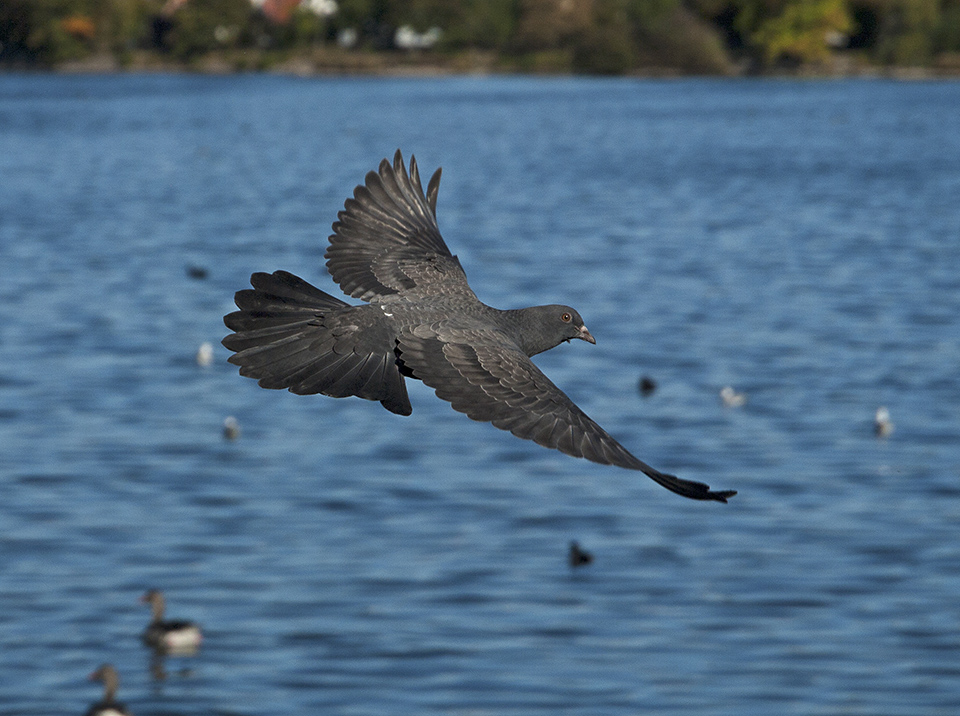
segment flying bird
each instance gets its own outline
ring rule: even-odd
[[[236,292],[237,311],[224,316],[225,325],[234,332],[221,341],[233,354],[228,361],[239,366],[241,375],[257,379],[261,387],[337,397],[355,396],[380,402],[387,410],[400,415],[412,414],[404,379],[420,379],[458,411],[546,447],[596,462],[641,471],[668,490],[692,499],[726,502],[736,491],[711,491],[708,485],[665,474],[639,460],[592,420],[531,361],[532,356],[574,339],[596,343],[577,311],[566,305],[550,305],[511,310],[499,310],[481,302],[470,287],[461,264],[442,239],[435,216],[441,169],[436,171],[423,191],[415,158],[411,158],[409,173],[398,149],[392,164],[384,158],[377,172],[370,171],[339,214],[325,255],[327,268],[344,293],[365,303],[352,306],[285,271],[252,274],[252,288]]]

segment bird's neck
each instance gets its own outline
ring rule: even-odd
[[[548,307],[533,307],[529,308],[507,310],[501,312],[505,327],[508,331],[517,341],[522,351],[529,357],[556,347],[561,342],[552,337],[546,335],[542,328],[542,312]]]
[[[109,703],[113,701],[118,688],[118,678],[115,672],[111,672],[104,675],[103,681],[104,687],[104,701]]]

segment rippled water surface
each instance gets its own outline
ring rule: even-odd
[[[100,693],[84,676],[104,660],[121,670],[120,696],[136,714],[838,714],[951,714],[960,712],[960,108],[960,83],[673,81],[502,78],[357,80],[262,77],[7,77],[0,85],[0,714],[81,713]],[[442,164],[439,225],[482,300],[502,308],[561,301],[577,307],[599,344],[560,345],[537,362],[587,413],[653,466],[741,493],[727,505],[686,501],[637,474],[559,455],[459,415],[422,386],[410,386],[415,415],[401,419],[373,403],[267,392],[226,363],[222,319],[252,271],[288,269],[333,292],[322,258],[330,225],[355,185],[397,146],[417,156],[423,174]],[[197,658],[168,660],[158,680],[137,637],[149,617],[136,599],[148,586],[166,590],[169,614],[202,622],[207,638]],[[565,550],[574,538],[595,554],[594,564],[571,572]],[[884,441],[873,435],[873,413],[888,406],[897,429]],[[749,396],[740,409],[721,406],[717,391],[728,383]],[[213,365],[200,367],[194,353],[207,340],[215,345]],[[229,414],[240,422],[240,438],[225,441],[221,424]],[[654,377],[659,389],[645,399],[635,389],[641,374]]]

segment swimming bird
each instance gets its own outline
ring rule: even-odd
[[[875,435],[880,438],[885,438],[892,434],[895,427],[889,411],[884,405],[877,409],[875,414],[874,429]]]
[[[577,541],[571,541],[568,553],[568,561],[571,567],[574,568],[592,563],[594,555],[582,549]]]
[[[726,502],[735,491],[711,491],[708,485],[662,473],[638,459],[599,426],[537,368],[530,357],[573,339],[596,343],[579,313],[567,305],[549,305],[502,311],[482,303],[470,287],[461,264],[443,240],[435,217],[441,170],[432,176],[424,193],[415,159],[411,158],[409,174],[398,149],[392,164],[385,158],[357,189],[339,213],[325,256],[327,268],[344,293],[367,303],[353,306],[284,271],[251,275],[252,288],[236,292],[237,310],[223,319],[233,333],[222,339],[241,375],[257,379],[261,387],[337,397],[355,396],[380,402],[387,410],[400,415],[412,414],[404,378],[420,379],[458,411],[546,447],[596,462],[641,471],[665,488],[692,499]]]
[[[143,633],[142,638],[145,644],[157,651],[165,654],[185,656],[194,654],[202,643],[202,633],[200,627],[194,622],[183,620],[164,620],[165,602],[162,591],[150,589],[139,600],[151,606],[152,614],[151,621]]]
[[[725,407],[732,408],[739,407],[743,405],[747,402],[747,398],[746,394],[735,391],[732,386],[724,386],[720,392],[720,398]]]
[[[119,677],[114,667],[110,664],[103,664],[89,675],[89,680],[102,682],[104,687],[104,695],[101,700],[91,705],[85,716],[131,716],[130,712],[123,703],[115,700],[115,695],[119,685]]]
[[[208,276],[208,272],[206,268],[198,265],[189,265],[186,269],[187,276],[197,280],[205,280]]]
[[[654,379],[645,375],[640,378],[638,385],[638,389],[642,397],[648,397],[654,393],[657,387],[657,385]]]
[[[229,416],[224,419],[223,426],[223,435],[226,440],[234,441],[240,436],[240,426],[238,420],[233,416]]]
[[[202,367],[207,367],[212,364],[214,356],[213,345],[209,342],[202,342],[198,348],[195,358],[198,365]]]

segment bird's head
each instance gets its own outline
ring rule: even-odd
[[[559,305],[555,306],[554,317],[558,321],[557,326],[562,333],[564,341],[569,342],[572,338],[580,339],[596,345],[596,341],[592,335],[587,329],[579,313],[571,307]]]
[[[531,356],[552,348],[563,342],[568,342],[573,339],[580,339],[595,345],[595,339],[586,328],[580,315],[575,309],[564,305],[547,305],[522,310],[521,344],[527,355]]]

